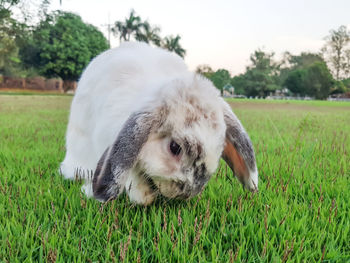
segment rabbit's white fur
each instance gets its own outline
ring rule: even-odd
[[[101,54],[91,62],[82,75],[71,106],[69,122],[66,137],[67,154],[61,166],[62,174],[68,179],[74,179],[76,175],[76,170],[80,168],[90,171],[94,171],[98,161],[104,151],[115,139],[130,114],[137,111],[158,96],[159,88],[167,88],[160,84],[172,78],[189,75],[186,65],[180,57],[159,49],[154,49],[143,43],[137,42],[124,42],[117,48],[111,49]],[[89,174],[85,172],[83,176]]]
[[[146,44],[137,42],[128,42],[123,44],[118,48],[109,50],[96,57],[88,66],[81,77],[72,103],[66,137],[66,156],[60,168],[65,178],[74,179],[77,174],[86,179],[86,183],[83,189],[88,196],[93,196],[91,181],[86,177],[95,171],[98,162],[105,150],[112,145],[128,118],[134,113],[146,109],[161,106],[165,101],[169,112],[167,119],[174,123],[179,123],[178,133],[188,134],[203,143],[203,147],[206,153],[205,162],[210,173],[214,173],[224,147],[226,126],[223,118],[224,110],[228,105],[220,98],[219,93],[209,81],[189,71],[180,57],[162,49],[150,47]],[[154,194],[149,185],[142,180],[146,180],[136,175],[138,167],[134,167],[126,178],[124,184],[132,201],[145,204],[152,202]],[[157,167],[155,173],[168,173],[170,168],[164,164],[169,162],[159,162],[157,158],[163,158],[152,145],[152,136],[149,137],[146,145],[141,150],[138,158],[148,173],[152,173],[152,167]],[[210,109],[208,113],[216,129],[207,129],[204,122],[189,128],[181,125],[193,109],[188,107],[188,100],[196,97],[197,109]],[[256,166],[255,170],[250,168],[250,177],[245,184],[250,189],[256,188],[258,183]],[[173,187],[169,184],[162,189],[165,193],[169,187],[169,197]],[[243,129],[237,118],[239,128]],[[185,175],[176,174],[180,177]]]

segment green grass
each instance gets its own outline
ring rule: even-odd
[[[72,94],[64,93],[52,92],[38,91],[22,90],[24,91],[18,90],[13,91],[11,90],[4,90],[0,89],[0,95],[12,95],[16,96],[23,95],[29,95],[34,96],[32,95],[39,96],[73,96]]]
[[[254,144],[260,177],[258,195],[245,191],[223,163],[202,194],[187,202],[160,199],[148,207],[133,206],[124,195],[119,199],[103,205],[94,200],[86,199],[80,192],[81,183],[63,180],[56,170],[64,155],[64,137],[71,98],[66,96],[14,96],[0,95],[0,262],[126,262],[350,262],[350,104],[331,102],[300,102],[235,100],[229,101],[249,133]]]

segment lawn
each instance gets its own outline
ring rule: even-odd
[[[243,100],[233,100],[229,101],[248,132],[254,144],[260,178],[258,193],[245,192],[223,162],[201,195],[187,202],[160,198],[149,207],[133,206],[125,195],[104,205],[94,200],[85,198],[80,191],[81,182],[66,181],[58,174],[58,165],[65,155],[64,138],[71,96],[0,95],[0,262],[210,262],[350,262],[350,103]]]

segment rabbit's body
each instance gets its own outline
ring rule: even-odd
[[[180,58],[160,49],[154,49],[143,43],[126,42],[122,44],[120,48],[111,49],[97,57],[90,63],[81,78],[72,103],[66,140],[67,152],[66,157],[61,166],[61,170],[66,179],[75,179],[77,168],[81,171],[78,176],[83,177],[92,174],[86,171],[94,171],[99,159],[107,147],[112,144],[127,119],[133,112],[137,111],[155,97],[161,88],[168,88],[161,84],[180,75],[188,75],[187,67]]]
[[[187,198],[201,191],[215,169],[227,142],[228,120],[232,122],[233,140],[239,135],[243,142],[236,142],[231,150],[226,147],[223,154],[232,168],[235,162],[245,177],[239,178],[249,189],[257,188],[257,173],[253,149],[243,128],[226,103],[220,98],[219,93],[209,81],[190,72],[180,57],[158,48],[154,48],[142,43],[124,43],[118,48],[106,51],[93,60],[82,75],[72,104],[66,139],[67,152],[60,170],[67,179],[74,179],[77,175],[86,181],[83,191],[89,196],[93,195],[103,201],[117,196],[126,189],[132,201],[144,204],[150,204],[159,191],[166,196]],[[181,154],[173,152],[174,147],[179,147]],[[91,177],[94,172],[93,191]],[[227,152],[234,157],[227,157]]]

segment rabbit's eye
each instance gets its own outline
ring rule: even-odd
[[[181,148],[179,144],[177,144],[173,139],[170,143],[170,150],[173,155],[178,156],[181,152],[182,149]]]

